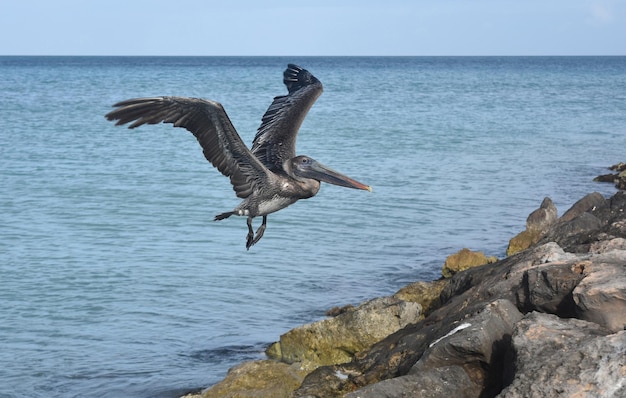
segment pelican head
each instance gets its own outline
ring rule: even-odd
[[[297,179],[311,179],[336,185],[351,188],[372,191],[372,188],[333,170],[317,161],[307,156],[301,155],[288,160],[285,169],[291,176]]]

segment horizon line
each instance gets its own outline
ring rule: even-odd
[[[225,58],[230,57],[264,57],[268,58],[287,57],[298,57],[302,58],[307,57],[311,58],[315,57],[334,58],[340,58],[359,57],[363,58],[370,57],[399,57],[470,57],[621,57],[626,56],[626,54],[503,54],[497,55],[493,54],[457,55],[452,54],[448,55],[439,54],[435,55],[175,55],[153,54],[142,54],[138,55],[128,54],[0,54],[0,57],[221,57]]]

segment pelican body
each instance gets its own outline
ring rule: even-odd
[[[267,224],[267,215],[282,209],[301,199],[311,198],[319,192],[321,182],[352,188],[371,191],[370,187],[335,171],[307,156],[296,156],[295,147],[297,133],[308,111],[323,91],[321,82],[305,69],[290,63],[282,76],[289,94],[276,97],[264,114],[250,150],[244,143],[220,103],[206,99],[167,96],[131,99],[114,104],[115,109],[106,115],[107,119],[121,125],[128,123],[131,129],[147,124],[170,123],[175,127],[185,128],[197,138],[206,159],[225,176],[229,177],[236,195],[243,200],[235,209],[215,216],[215,220],[221,220],[234,215],[247,217],[248,234],[246,241],[246,250],[258,242],[263,235]],[[252,218],[263,216],[262,223],[255,235],[252,225]]]

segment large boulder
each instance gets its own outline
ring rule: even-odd
[[[203,392],[201,398],[247,398],[251,397],[262,398],[288,398],[293,390],[295,390],[301,383],[306,373],[297,366],[270,360],[255,361],[247,362],[230,369],[225,379]]]
[[[509,357],[506,381],[508,384],[498,396],[504,398],[541,397],[626,397],[626,370],[624,359],[626,348],[626,332],[623,331],[612,335],[607,335],[608,331],[596,323],[573,319],[564,319],[548,314],[533,312],[517,323],[512,340],[512,349]]]
[[[476,251],[472,251],[467,248],[464,248],[458,252],[447,257],[442,270],[442,274],[444,278],[450,278],[455,274],[470,268],[496,262],[498,258],[492,257],[486,257],[484,253]]]
[[[594,261],[585,265],[584,272],[585,276],[573,291],[573,299],[576,304],[577,317],[603,326],[613,332],[625,330],[626,326],[626,250],[614,250],[606,253],[594,256]]]
[[[514,397],[529,396],[579,396],[626,397],[626,369],[624,364],[626,311],[626,192],[620,191],[608,200],[592,194],[582,199],[554,223],[551,211],[537,212],[526,226],[539,225],[543,237],[529,248],[497,262],[457,272],[450,278],[430,283],[413,283],[390,297],[373,300],[355,308],[349,306],[336,311],[337,316],[292,330],[269,349],[267,354],[281,362],[266,361],[245,373],[236,367],[226,379],[257,380],[260,387],[236,388],[232,394],[220,389],[224,396],[276,396],[338,398],[420,396]],[[289,388],[278,391],[263,383],[265,367],[279,370],[266,377]],[[428,308],[424,316],[419,310],[422,305]],[[547,210],[551,202],[544,201]]]
[[[587,212],[595,210],[606,205],[606,200],[601,194],[597,192],[593,192],[585,196],[579,200],[559,218],[559,222],[564,223],[573,220]]]
[[[344,398],[387,398],[410,397],[429,398],[452,397],[478,397],[481,389],[476,386],[465,371],[459,366],[443,366],[431,369],[427,369],[419,373],[410,374],[382,381],[362,388],[354,392],[344,395]],[[310,395],[305,398],[313,398]],[[314,397],[322,397],[319,394]]]
[[[272,345],[267,352],[269,356],[287,363],[299,362],[304,369],[312,370],[320,366],[344,363],[351,361],[356,353],[364,350],[388,335],[412,323],[419,321],[422,317],[420,304],[413,302],[408,302],[391,297],[383,297],[366,302],[335,317],[326,319],[296,328],[280,336],[280,341]]]
[[[564,317],[576,316],[580,311],[572,293],[585,277],[585,269],[591,270],[595,261],[607,263],[606,254],[581,254],[567,253],[555,243],[548,243],[507,258],[495,264],[486,265],[459,273],[447,280],[440,296],[441,306],[420,322],[408,326],[387,337],[355,357],[352,362],[338,366],[319,368],[307,376],[298,390],[294,393],[294,397],[340,397],[355,390],[375,396],[385,396],[414,382],[429,384],[437,377],[443,367],[450,369],[460,366],[466,374],[454,383],[448,381],[449,389],[460,388],[470,396],[489,396],[490,392],[498,391],[498,384],[493,380],[502,380],[495,369],[490,363],[503,363],[504,349],[495,349],[490,353],[484,348],[490,346],[486,335],[469,337],[460,332],[458,345],[446,346],[448,351],[437,355],[431,345],[443,337],[463,323],[480,324],[475,320],[478,314],[489,314],[492,303],[497,297],[497,308],[503,307],[502,302],[509,302],[513,308],[522,313],[537,311],[551,312]],[[508,340],[491,337],[492,347]],[[483,324],[483,329],[498,330],[493,324]],[[435,358],[449,358],[450,362],[436,363]],[[418,387],[414,387],[406,394],[419,394]],[[471,349],[461,343],[473,344]],[[401,380],[386,382],[401,376]],[[459,364],[455,361],[467,361]]]
[[[509,256],[517,253],[529,248],[534,245],[540,240],[543,235],[539,230],[524,230],[514,237],[510,239],[506,252]]]
[[[498,263],[486,265],[461,272],[446,280],[440,296],[441,306],[432,312],[426,319],[397,331],[374,345],[368,350],[356,356],[352,362],[331,368],[323,367],[316,370],[306,377],[302,385],[295,393],[295,397],[317,396],[322,397],[337,397],[381,381],[407,375],[428,349],[432,342],[444,336],[467,319],[485,310],[486,306],[497,298],[507,300],[519,308],[526,308],[526,294],[535,288],[528,285],[527,271],[537,268],[547,269],[555,265],[549,262],[565,260],[576,261],[577,256],[565,254],[557,244],[548,244],[508,258]],[[571,292],[560,289],[557,297],[545,298],[551,302],[571,300]],[[565,263],[560,266],[570,271],[574,278],[581,278],[580,274],[571,263]],[[543,302],[538,297],[533,304],[540,306]],[[340,375],[349,375],[345,379]],[[328,386],[335,386],[331,391]]]
[[[605,199],[602,195],[596,192],[587,195],[578,201],[557,220],[553,223],[539,221],[536,225],[541,225],[543,229],[531,228],[530,220],[545,220],[542,216],[543,212],[537,213],[541,208],[532,213],[540,216],[528,216],[527,229],[510,240],[506,255],[511,255],[531,247],[551,242],[557,242],[565,251],[584,253],[590,251],[593,245],[616,238],[626,238],[626,192],[620,191],[609,199]],[[551,218],[546,216],[545,221]],[[548,229],[543,228],[549,224]],[[546,205],[546,199],[542,205]]]
[[[572,207],[578,209],[572,212],[569,220],[557,222],[541,240],[538,244],[549,242],[556,242],[565,250],[570,252],[585,253],[591,251],[592,246],[597,246],[599,242],[607,241],[617,238],[626,238],[626,191],[619,191],[609,199],[602,199],[597,195],[591,194],[582,199]],[[578,203],[585,204],[577,207]]]
[[[613,173],[599,176],[593,179],[594,181],[603,182],[610,182],[615,184],[616,188],[622,190],[626,189],[626,163],[621,162],[608,168],[618,173]]]
[[[526,230],[533,230],[544,233],[558,220],[558,211],[552,200],[547,196],[542,202],[539,208],[531,213],[527,218],[526,225]]]
[[[547,231],[558,219],[557,209],[552,200],[547,196],[542,202],[539,208],[532,212],[528,217],[526,223],[526,230],[521,232],[509,241],[509,245],[507,249],[507,255],[511,255],[526,249],[534,245],[544,236]]]
[[[617,189],[624,190],[626,189],[626,171],[623,171],[618,174],[617,179],[615,183]]]
[[[509,300],[497,300],[483,306],[445,335],[430,343],[422,356],[405,376],[386,380],[362,388],[353,393],[347,394],[345,398],[368,398],[389,397],[406,396],[434,397],[449,396],[479,397],[481,394],[498,392],[502,389],[503,367],[502,359],[510,342],[510,337],[517,321],[523,316]]]
[[[422,281],[414,282],[402,288],[392,296],[398,299],[409,302],[415,302],[420,304],[422,308],[422,312],[425,316],[440,306],[440,296],[442,289],[446,286],[447,282],[442,279],[429,282]]]

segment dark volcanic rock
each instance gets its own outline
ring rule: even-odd
[[[618,237],[626,238],[626,216],[624,212],[626,201],[626,195],[624,191],[620,191],[610,199],[605,199],[600,193],[590,193],[577,202],[556,221],[552,223],[546,228],[548,217],[545,223],[539,222],[543,229],[532,229],[530,220],[535,218],[542,220],[542,207],[532,213],[527,222],[527,229],[510,240],[507,254],[511,255],[535,245],[551,242],[556,242],[567,251],[578,252],[587,252],[592,243]],[[607,233],[613,233],[610,237]]]
[[[408,374],[418,374],[429,369],[448,368],[457,367],[465,371],[472,384],[463,389],[468,391],[472,390],[492,392],[501,390],[503,364],[502,359],[510,343],[511,336],[515,325],[523,316],[513,304],[507,300],[500,299],[487,304],[476,313],[463,320],[463,322],[446,335],[430,343],[429,347],[420,359],[410,370]]]
[[[441,306],[420,322],[410,325],[382,340],[350,363],[331,370],[320,368],[306,378],[294,397],[339,397],[357,388],[358,393],[349,397],[392,396],[404,388],[409,397],[423,393],[422,385],[437,384],[436,378],[443,368],[459,373],[460,367],[465,375],[454,381],[440,382],[439,391],[455,396],[452,390],[463,391],[466,396],[493,396],[499,392],[503,375],[495,369],[502,369],[507,348],[506,327],[494,327],[493,303],[498,303],[495,308],[505,307],[504,303],[510,303],[509,313],[539,311],[552,313],[562,317],[580,317],[595,321],[594,325],[619,328],[626,310],[623,299],[626,283],[619,277],[626,267],[626,253],[614,250],[608,253],[590,254],[567,253],[555,243],[547,243],[498,262],[462,272],[449,279],[440,296]],[[447,337],[431,347],[433,343],[461,325],[482,323],[482,327],[461,331],[451,337]],[[616,285],[593,282],[601,269],[607,272],[613,268],[610,278]],[[483,334],[469,336],[465,333],[481,330]],[[606,281],[607,274],[597,276],[599,281]],[[339,386],[340,390],[329,390],[329,385]],[[596,290],[586,285],[599,285]],[[323,393],[317,394],[318,388],[323,388]],[[491,335],[483,330],[491,331],[496,335]]]
[[[617,189],[624,190],[626,189],[626,163],[619,163],[608,168],[614,171],[616,171],[619,173],[601,175],[594,178],[594,181],[601,182],[609,182],[614,183]]]
[[[297,391],[295,396],[338,397],[354,389],[361,388],[380,381],[410,374],[418,361],[433,354],[425,355],[433,342],[443,337],[456,327],[465,323],[487,310],[496,298],[510,302],[512,307],[526,311],[551,308],[559,309],[568,315],[575,312],[572,291],[581,279],[580,257],[563,251],[557,244],[550,243],[508,258],[502,261],[461,272],[450,279],[440,295],[441,307],[434,311],[424,320],[408,326],[377,343],[369,350],[341,368],[350,377],[340,383],[341,391],[328,392],[327,385],[323,394],[314,394],[316,384],[320,386],[320,378],[315,374],[326,372],[322,367],[305,378],[301,388],[307,391],[306,395]],[[463,359],[468,363],[444,365],[463,367],[472,383],[468,390],[479,389],[481,394],[493,388],[497,383],[484,381],[497,379],[492,372],[485,372],[489,363],[476,360],[478,354],[473,354]],[[490,341],[484,336],[480,338],[475,336],[468,340],[472,348],[466,346],[456,351],[468,353],[486,352],[485,346],[501,344],[502,339],[492,336]],[[503,350],[495,350],[488,356],[492,362],[502,361]],[[425,366],[420,365],[423,371]]]
[[[588,251],[588,246],[593,240],[592,234],[600,229],[603,225],[602,221],[591,213],[584,213],[569,221],[561,223],[552,228],[544,238],[539,243],[550,242],[555,242],[563,246],[575,248],[574,250],[580,252],[584,252]]]
[[[593,181],[600,182],[604,182],[615,183],[618,178],[618,174],[611,173],[609,174],[605,174],[595,177]]]
[[[613,170],[619,172],[626,171],[626,163],[622,162],[620,162],[616,164],[609,167],[610,170]]]
[[[538,311],[556,314],[563,317],[573,317],[576,313],[576,305],[572,295],[573,291],[583,277],[584,265],[575,258],[573,262],[562,263],[558,261],[553,264],[546,264],[546,266],[528,269],[523,275],[521,289],[517,289],[517,303],[523,311]]]
[[[451,397],[477,397],[481,389],[474,384],[462,367],[458,366],[442,366],[417,373],[386,380],[363,388],[353,393],[346,394],[344,398],[387,398],[410,397],[430,398]]]
[[[619,191],[611,199],[589,199],[590,194],[577,203],[584,202],[584,206],[573,205],[578,208],[565,221],[561,220],[551,228],[539,243],[556,242],[566,251],[582,253],[589,252],[592,244],[616,238],[626,238],[626,191]],[[588,208],[584,212],[582,208]]]
[[[602,195],[597,192],[595,192],[587,195],[578,201],[559,218],[559,222],[564,223],[573,220],[578,217],[591,210],[594,210],[598,208],[606,205],[606,199]]]
[[[358,398],[397,397],[396,391],[403,390],[414,396],[436,397],[441,396],[455,396],[478,397],[484,391],[497,392],[501,390],[503,364],[501,360],[509,344],[515,323],[523,316],[509,300],[498,300],[486,305],[457,325],[449,333],[430,343],[420,359],[405,376],[370,385],[346,396],[346,398]]]

